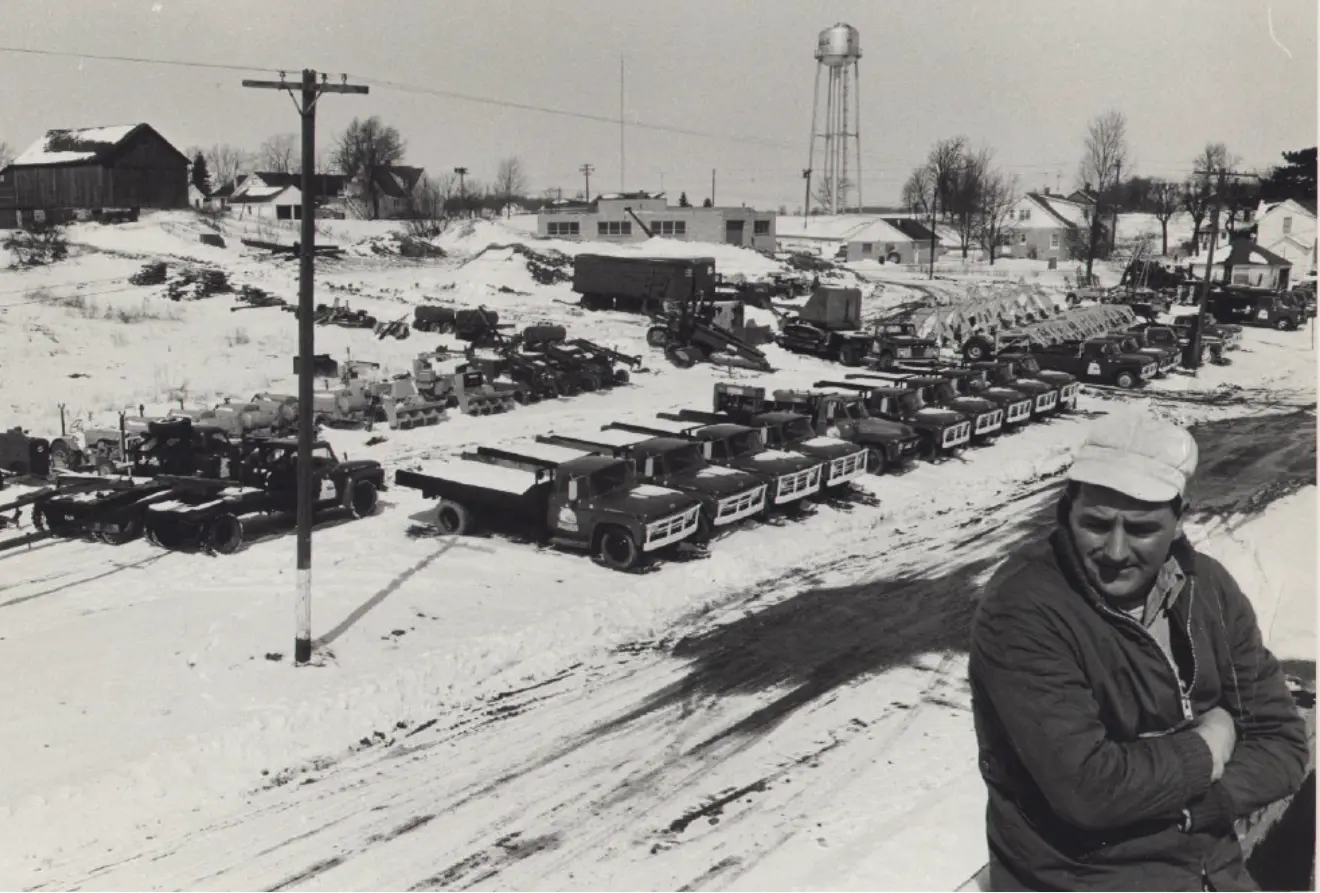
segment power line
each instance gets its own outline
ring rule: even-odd
[[[277,68],[246,66],[218,63],[113,55],[4,46],[0,46],[0,52],[56,57],[135,63],[242,72],[282,72]]]

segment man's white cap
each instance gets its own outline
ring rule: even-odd
[[[1067,475],[1069,480],[1109,488],[1144,502],[1166,502],[1185,495],[1187,485],[1197,466],[1198,448],[1194,438],[1182,427],[1147,415],[1126,413],[1104,418],[1092,426]]]

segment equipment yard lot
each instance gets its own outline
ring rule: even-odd
[[[55,539],[0,554],[0,754],[9,768],[0,785],[0,886],[20,888],[172,889],[707,888],[955,889],[984,864],[983,804],[964,674],[969,597],[1013,545],[1049,525],[1059,478],[1090,417],[1142,404],[1198,428],[1203,460],[1192,536],[1219,554],[1253,597],[1266,635],[1283,659],[1314,662],[1315,355],[1309,333],[1248,329],[1231,365],[1173,374],[1136,393],[1082,387],[1077,413],[1032,424],[950,459],[858,481],[868,499],[823,502],[812,516],[756,523],[717,539],[709,553],[623,576],[580,555],[502,538],[415,535],[435,510],[417,491],[391,485],[376,515],[315,531],[313,620],[318,665],[294,670],[294,537],[270,529],[227,557],[163,551],[140,539],[121,546]],[[58,404],[103,424],[126,406],[160,410],[183,388],[189,403],[291,390],[296,320],[274,308],[231,313],[232,296],[175,303],[123,282],[149,255],[206,255],[236,281],[292,297],[296,265],[198,244],[183,214],[170,226],[82,227],[102,248],[44,270],[1,274],[0,343],[9,402],[0,424],[59,434]],[[709,409],[715,382],[802,388],[843,375],[839,365],[766,346],[776,374],[708,365],[678,370],[645,343],[646,316],[579,310],[568,284],[538,285],[517,253],[483,248],[529,238],[501,224],[481,223],[438,240],[452,257],[428,265],[367,257],[318,262],[318,302],[340,296],[385,321],[410,313],[417,294],[497,309],[502,321],[551,324],[646,361],[627,386],[409,430],[325,431],[339,457],[379,460],[388,470],[545,434],[587,437],[613,421],[653,421],[656,413]],[[316,350],[402,369],[441,337],[415,331],[407,341],[323,326]],[[729,246],[685,245],[725,268],[763,274],[774,262]],[[142,319],[124,324],[66,298],[81,279],[86,306],[142,311]]]

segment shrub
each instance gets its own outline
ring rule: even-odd
[[[35,222],[30,228],[11,231],[0,244],[14,255],[16,262],[15,266],[42,266],[57,262],[66,258],[69,250],[63,226]]]

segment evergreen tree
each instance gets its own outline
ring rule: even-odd
[[[713,207],[713,202],[709,197],[703,200],[702,208],[709,208]]]
[[[204,195],[210,195],[211,191],[210,175],[208,171],[205,156],[200,152],[198,152],[192,162],[191,177],[191,183],[197,187]]]
[[[1317,147],[1311,147],[1295,151],[1286,151],[1281,154],[1287,163],[1273,169],[1268,177],[1261,182],[1261,196],[1264,200],[1275,202],[1291,198],[1297,200],[1314,200],[1317,192]]]
[[[682,208],[690,208],[691,204],[687,196],[685,191],[680,194],[678,206]]]

